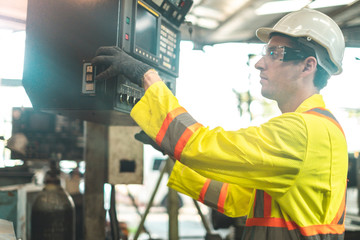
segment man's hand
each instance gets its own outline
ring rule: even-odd
[[[98,74],[95,78],[95,80],[99,81],[111,78],[117,76],[121,74],[125,75],[130,81],[142,87],[143,87],[143,78],[145,73],[152,67],[135,59],[118,47],[114,46],[104,46],[106,47],[101,47],[97,50],[96,55],[92,60],[92,64],[96,65],[100,65],[109,66],[106,70]]]

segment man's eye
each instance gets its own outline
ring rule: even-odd
[[[270,49],[269,54],[272,58],[272,59],[276,59],[278,56],[277,52],[273,50],[271,50]]]

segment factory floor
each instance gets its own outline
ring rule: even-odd
[[[179,209],[178,221],[179,223],[178,227],[179,239],[194,240],[204,239],[206,232],[199,215],[195,207],[191,205],[192,202],[185,201],[183,206]],[[150,239],[149,235],[150,233],[151,239],[160,239],[164,240],[168,239],[168,218],[167,209],[162,206],[155,206],[150,209],[150,211],[146,219],[144,225],[148,233],[144,232],[140,234],[138,239],[146,240]],[[141,220],[140,216],[136,212],[136,208],[129,205],[118,205],[117,208],[118,215],[117,215],[119,222],[126,222],[129,232],[129,239],[132,239],[135,234]],[[218,233],[224,240],[231,230],[227,229],[220,229],[211,233]],[[202,207],[203,214],[208,215],[206,207]],[[145,211],[144,207],[140,207],[140,213]]]

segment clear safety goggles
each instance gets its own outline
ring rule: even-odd
[[[309,56],[309,55],[302,52],[302,50],[292,48],[284,46],[274,46],[264,45],[262,52],[262,56],[266,57],[274,61],[279,60],[284,62],[294,60],[300,60],[304,59]]]

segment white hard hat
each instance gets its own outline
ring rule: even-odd
[[[261,28],[257,29],[256,34],[259,39],[264,42],[268,42],[270,37],[271,33],[279,33],[294,37],[307,39],[301,43],[314,48],[319,65],[325,69],[330,75],[335,74],[340,74],[342,71],[342,61],[344,53],[345,45],[344,37],[340,28],[330,17],[318,11],[305,8],[304,9],[294,12],[288,14],[278,21],[273,28]],[[310,43],[313,41],[325,48],[326,52],[321,50],[320,48]]]

